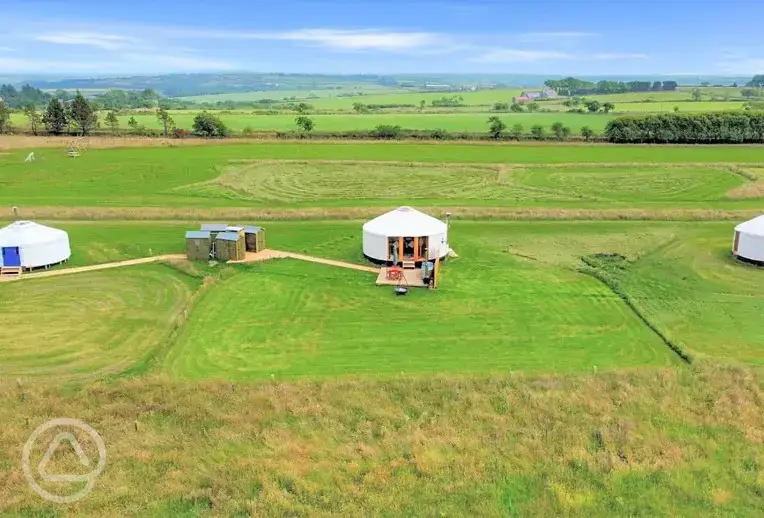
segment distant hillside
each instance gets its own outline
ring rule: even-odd
[[[384,87],[399,86],[423,89],[427,85],[438,85],[450,87],[539,87],[548,79],[563,79],[563,75],[489,74],[460,74],[342,75],[255,73],[246,72],[219,74],[173,74],[169,75],[92,78],[57,78],[23,77],[6,78],[8,82],[19,86],[25,83],[44,90],[71,89],[91,90],[96,89],[151,89],[171,97],[263,91],[338,90],[363,87]],[[683,85],[699,85],[703,83],[718,85],[745,84],[751,77],[693,76],[580,76],[580,79],[594,82],[605,79],[615,81],[659,81],[673,80]]]

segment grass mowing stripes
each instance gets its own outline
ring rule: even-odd
[[[410,144],[270,144],[163,148],[92,150],[73,160],[57,149],[40,150],[36,163],[23,164],[24,153],[17,151],[0,157],[0,202],[10,206],[145,207],[249,207],[254,200],[262,207],[386,206],[394,202],[438,206],[515,206],[595,209],[611,208],[614,201],[626,206],[703,208],[726,209],[757,208],[757,198],[726,196],[746,186],[747,178],[730,173],[728,163],[747,160],[754,164],[764,161],[764,147],[727,148],[571,146],[414,145]],[[317,150],[324,161],[358,152],[369,153],[362,158],[348,163],[313,163],[306,158]],[[693,165],[681,165],[673,162],[682,155],[694,160]],[[624,161],[610,162],[620,152]],[[274,157],[297,159],[280,163]],[[457,151],[462,163],[455,163]],[[264,162],[239,162],[252,159]]]
[[[166,266],[153,265],[129,267],[118,270],[84,273],[47,279],[16,281],[0,285],[0,357],[4,358],[0,366],[0,377],[12,379],[94,377],[121,372],[145,357],[167,336],[189,297],[198,285],[197,281]]]

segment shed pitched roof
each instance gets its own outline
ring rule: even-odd
[[[185,235],[186,239],[190,239],[188,238],[195,239],[208,239],[212,236],[211,235],[209,231],[187,231]]]
[[[241,238],[240,237],[238,233],[234,232],[222,232],[218,234],[217,233],[216,240],[237,241]]]
[[[201,231],[209,231],[222,232],[226,230],[229,224],[226,223],[209,223],[201,225]]]
[[[240,226],[227,226],[225,230],[228,231],[234,232],[238,232],[244,229],[244,227]]]
[[[245,226],[244,228],[244,232],[248,234],[255,234],[263,230],[262,227],[256,226]]]

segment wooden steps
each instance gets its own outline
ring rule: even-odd
[[[0,267],[0,280],[10,280],[17,279],[21,278],[22,272],[22,267],[11,267],[7,266],[5,267]]]
[[[416,265],[415,261],[402,261],[402,267],[405,269],[415,269],[416,267]]]

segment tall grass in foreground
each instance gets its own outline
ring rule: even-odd
[[[107,445],[108,463],[90,496],[65,510],[81,515],[159,516],[174,515],[213,516],[443,515],[450,516],[595,516],[760,515],[764,510],[760,469],[764,462],[761,431],[764,427],[764,370],[706,365],[698,369],[683,367],[570,376],[525,377],[509,373],[495,377],[409,379],[403,378],[380,382],[366,381],[236,384],[226,383],[179,383],[160,378],[134,379],[80,386],[2,384],[4,403],[0,408],[0,464],[7,475],[0,487],[0,512],[15,515],[55,515],[63,510],[41,500],[28,488],[18,461],[24,441],[35,427],[56,415],[77,416],[97,429]]]

